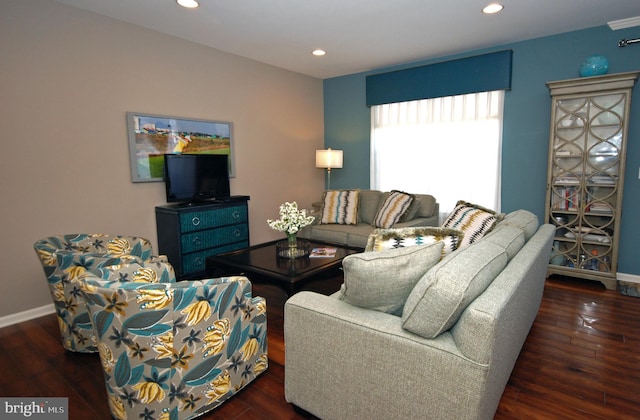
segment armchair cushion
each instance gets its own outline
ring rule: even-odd
[[[401,315],[404,304],[411,291],[420,278],[434,265],[441,259],[443,243],[435,243],[430,245],[419,246],[386,250],[379,252],[367,252],[349,255],[343,260],[344,282],[341,288],[341,295],[340,299],[356,306],[397,315]]]

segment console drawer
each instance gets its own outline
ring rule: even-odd
[[[185,255],[183,259],[183,268],[186,273],[204,272],[206,268],[206,258],[209,256],[245,248],[249,246],[248,241],[230,244],[213,249],[193,253]]]
[[[248,224],[239,224],[185,234],[181,236],[181,242],[182,252],[187,253],[217,247],[225,244],[243,241],[248,241]]]
[[[180,223],[182,232],[192,232],[200,230],[244,222],[248,221],[247,209],[246,205],[239,205],[220,208],[215,211],[206,211],[208,210],[188,212],[180,214]]]

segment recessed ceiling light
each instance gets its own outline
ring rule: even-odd
[[[326,55],[326,51],[321,49],[316,49],[312,51],[312,54],[315,56],[322,56]]]
[[[197,8],[199,5],[199,3],[195,0],[176,0],[179,5],[186,8]]]
[[[492,3],[483,8],[483,13],[488,14],[494,14],[499,12],[503,10],[504,6],[502,4],[496,3]]]

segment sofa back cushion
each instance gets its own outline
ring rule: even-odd
[[[499,225],[515,226],[523,230],[527,242],[535,233],[540,225],[536,215],[524,209],[519,209],[505,215],[502,221],[499,222]]]
[[[430,195],[422,194],[415,194],[413,203],[401,219],[401,222],[404,222],[412,220],[418,217],[431,217],[435,215],[436,207],[436,201],[434,197]]]
[[[360,190],[359,201],[359,209],[358,213],[359,217],[361,223],[372,224],[377,211],[382,193],[381,191],[373,190]]]
[[[454,325],[464,310],[475,298],[481,294],[506,265],[508,260],[507,254],[503,247],[490,242],[483,242],[460,250],[447,256],[439,263],[428,271],[418,282],[410,294],[405,304],[402,315],[402,324],[405,329],[426,338],[434,338]]]
[[[367,252],[349,255],[343,259],[344,281],[341,287],[340,299],[358,307],[389,313],[396,315],[401,315],[404,304],[411,291],[420,278],[433,266],[440,261],[443,243],[435,243],[430,245],[385,250],[380,252]]]
[[[421,194],[416,194],[416,200],[420,205],[416,217],[431,217],[436,215],[437,203],[435,197],[431,195]]]
[[[524,231],[518,227],[500,224],[481,240],[491,242],[500,246],[505,250],[510,261],[516,254],[517,254],[524,245],[526,241]]]

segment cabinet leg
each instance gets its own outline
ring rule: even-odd
[[[601,283],[609,290],[617,290],[617,281],[615,280],[600,280]]]

